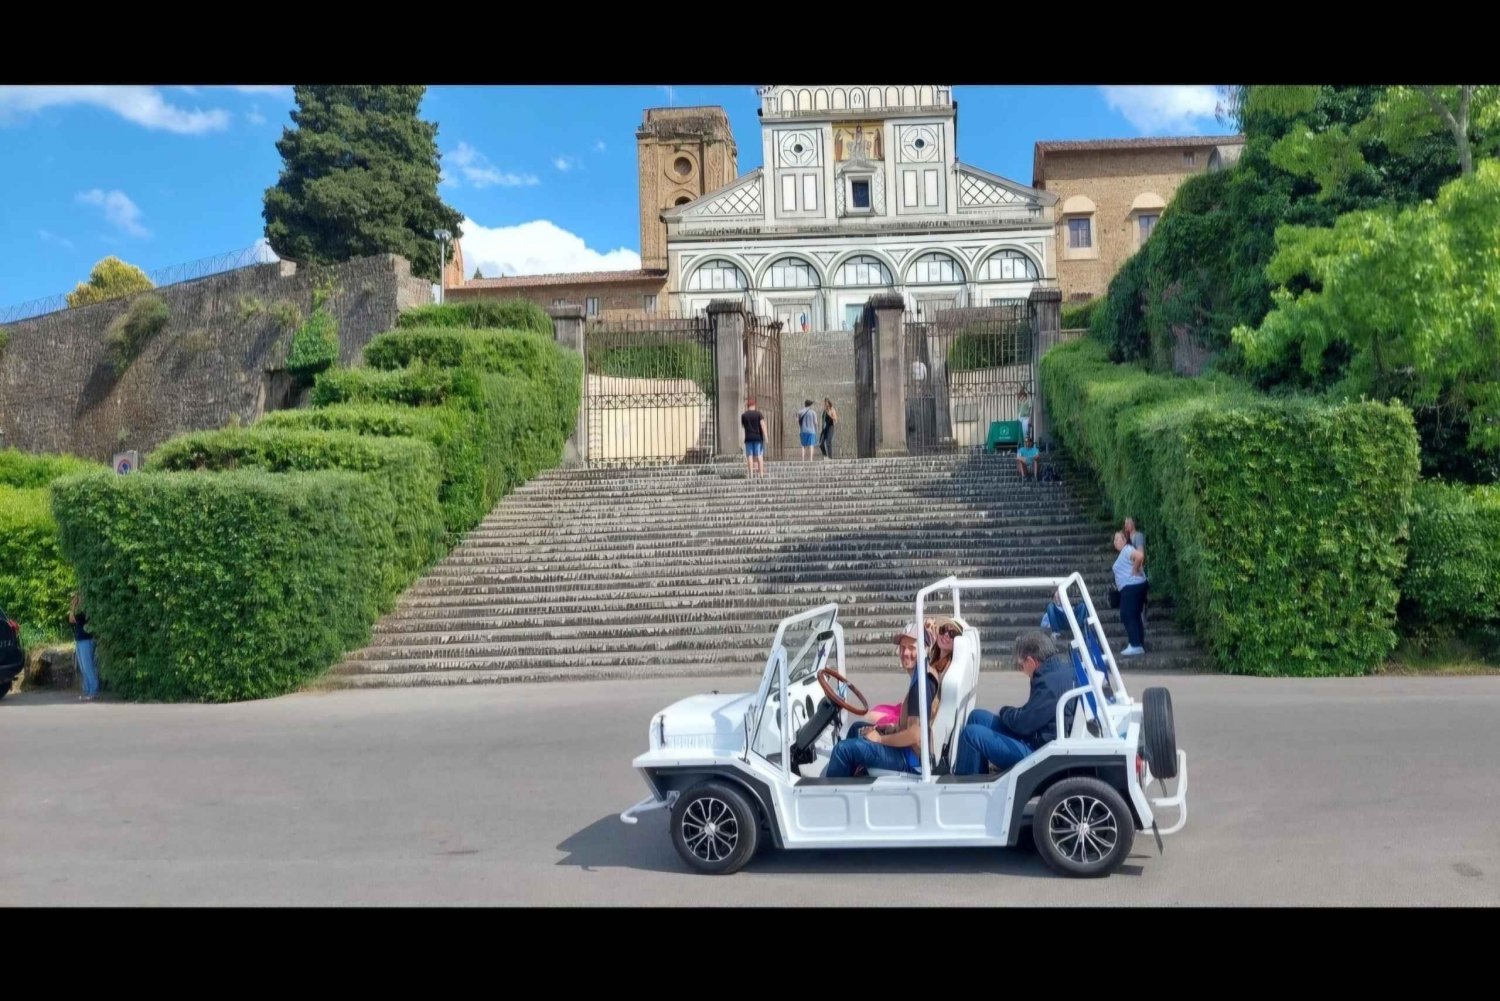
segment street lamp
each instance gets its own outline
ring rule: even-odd
[[[436,229],[433,234],[440,245],[440,266],[438,284],[438,304],[444,303],[444,288],[443,281],[446,264],[446,247],[452,236],[451,232],[445,229]]]

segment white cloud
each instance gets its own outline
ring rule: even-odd
[[[272,263],[280,260],[279,256],[271,249],[268,239],[262,235],[251,247],[256,263]]]
[[[460,142],[456,148],[447,155],[446,159],[457,166],[464,179],[477,188],[497,185],[510,187],[539,185],[540,181],[535,175],[501,171],[492,164],[485,155],[465,142]],[[443,173],[441,183],[458,184],[457,178]]]
[[[230,89],[246,94],[258,94],[291,97],[294,89],[289,85],[233,85]]]
[[[675,89],[671,86],[662,84],[661,89],[665,92],[667,101],[669,105],[673,104],[675,97]]]
[[[70,240],[52,233],[45,229],[40,229],[38,233],[41,239],[46,242],[55,243],[69,249],[75,249],[74,245]]]
[[[110,86],[104,85],[70,86],[45,86],[10,85],[0,87],[0,124],[49,108],[83,105],[103,108],[144,127],[182,134],[198,134],[226,129],[230,121],[230,113],[224,109],[190,110],[169,103],[157,88],[148,86]]]
[[[247,113],[247,119],[251,124],[258,125],[265,124],[267,120],[266,116],[260,112],[258,106],[253,106],[250,112]]]
[[[487,228],[467,218],[462,223],[462,246],[466,269],[472,275],[474,266],[480,267],[486,276],[523,275],[586,271],[638,269],[641,265],[638,252],[623,247],[605,252],[590,249],[582,238],[543,219],[507,227]]]
[[[580,164],[577,158],[565,155],[559,155],[553,160],[554,165],[559,171],[566,172],[580,166]]]
[[[605,151],[606,147],[606,143],[602,140],[597,140],[594,146],[595,150],[599,152]]]
[[[1142,133],[1185,134],[1201,130],[1208,123],[1215,122],[1215,112],[1219,99],[1214,85],[1184,85],[1180,86],[1104,86],[1100,88],[1110,108],[1119,113]]]
[[[97,188],[77,194],[78,203],[102,208],[107,221],[127,234],[138,237],[148,237],[151,233],[140,222],[142,213],[138,206],[124,193],[118,190],[105,191]]]

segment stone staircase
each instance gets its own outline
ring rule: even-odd
[[[1083,572],[1116,652],[1126,645],[1117,614],[1107,608],[1112,525],[1064,456],[1052,453],[1062,484],[1022,483],[1011,456],[973,455],[769,463],[766,479],[746,480],[740,463],[639,470],[558,470],[540,476],[507,498],[377,624],[370,644],[333,669],[323,684],[336,688],[631,677],[759,675],[779,619],[830,600],[840,603],[848,667],[856,671],[888,669],[894,662],[890,636],[913,616],[916,589],[944,576],[1033,576]],[[985,669],[1008,669],[1010,642],[1018,631],[1038,625],[1046,594],[980,595],[965,600],[964,617],[985,637]],[[1147,621],[1147,655],[1123,662],[1128,669],[1205,667],[1203,653],[1155,606]]]

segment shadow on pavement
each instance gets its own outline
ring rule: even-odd
[[[821,849],[777,850],[766,841],[742,873],[817,874],[833,876],[919,874],[987,874],[1058,880],[1068,879],[1049,870],[1035,852],[1029,830],[1024,830],[1017,848],[911,849]],[[587,871],[612,867],[687,875],[691,872],[676,854],[669,837],[665,813],[657,812],[643,816],[637,826],[624,825],[615,814],[608,815],[564,840],[557,848],[568,855],[556,864],[579,867]],[[1114,874],[1118,877],[1138,877],[1145,869],[1137,860],[1150,855],[1138,843],[1129,860]]]

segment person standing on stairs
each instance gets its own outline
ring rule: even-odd
[[[1115,585],[1119,592],[1119,605],[1120,617],[1127,633],[1128,645],[1122,652],[1122,656],[1136,656],[1144,654],[1142,612],[1148,585],[1144,568],[1145,554],[1129,543],[1123,531],[1116,532],[1113,541],[1118,555],[1113,567]]]
[[[825,458],[832,459],[833,439],[834,430],[838,417],[831,399],[825,397],[824,401],[823,419],[820,443],[821,450]]]
[[[741,421],[744,432],[744,443],[748,476],[754,476],[758,469],[760,476],[764,479],[765,473],[764,453],[766,437],[766,424],[764,416],[756,407],[755,397],[748,397],[746,401],[747,409],[741,414]]]
[[[799,436],[803,460],[807,461],[813,459],[818,439],[818,416],[814,406],[814,400],[806,399],[803,407],[797,414],[799,429]]]

